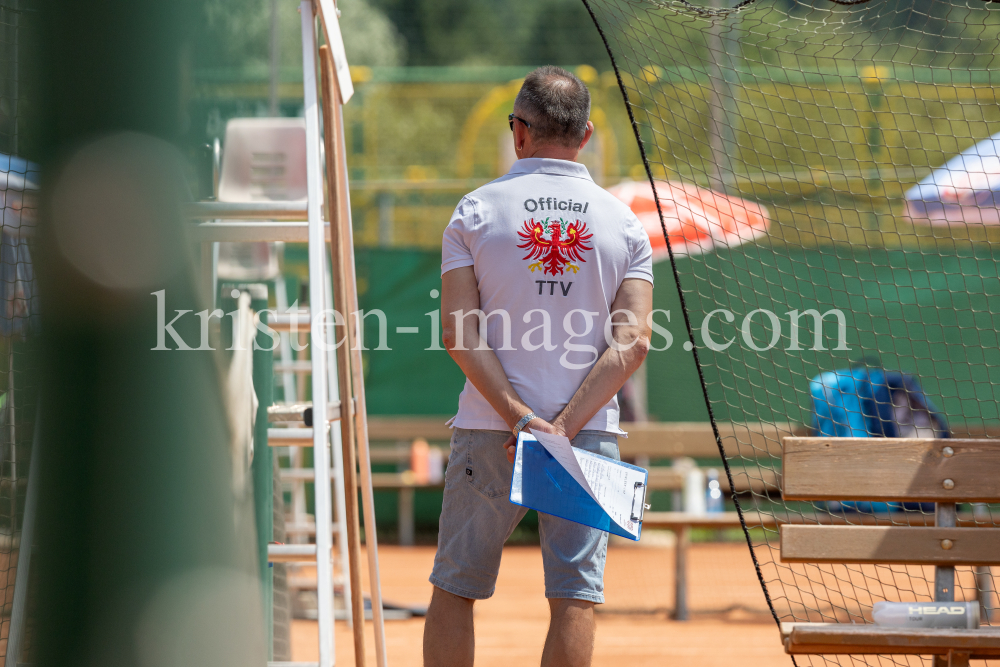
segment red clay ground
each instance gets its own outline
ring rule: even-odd
[[[669,548],[641,548],[613,547],[609,550],[606,578],[606,604],[600,608],[594,666],[661,667],[738,667],[791,666],[791,662],[782,649],[775,624],[766,613],[765,603],[745,545],[738,544],[694,544],[690,552],[689,594],[695,620],[682,623],[668,620],[663,610],[673,607],[673,550]],[[492,599],[476,604],[476,667],[504,667],[538,664],[547,628],[548,608],[543,593],[541,554],[537,547],[508,547],[504,552],[497,590]],[[386,599],[397,602],[426,605],[432,589],[427,580],[433,562],[434,547],[380,547],[383,594]],[[387,622],[386,629],[389,664],[393,667],[420,667],[423,619]],[[317,623],[311,621],[294,621],[292,629],[293,661],[316,660]],[[354,665],[351,635],[345,623],[336,623],[337,664]],[[373,639],[368,625],[368,665],[374,665]],[[745,609],[708,615],[698,610],[720,610],[736,605]],[[633,613],[607,613],[617,610]]]

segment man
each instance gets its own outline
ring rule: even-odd
[[[467,376],[454,426],[436,559],[430,581],[435,587],[425,626],[424,661],[427,667],[473,665],[473,601],[490,597],[494,590],[503,544],[527,510],[508,502],[517,432],[526,429],[566,435],[574,446],[617,459],[618,411],[616,393],[641,363],[648,349],[652,290],[651,248],[641,224],[626,206],[597,186],[576,158],[593,134],[588,89],[566,70],[550,66],[537,69],[526,77],[509,118],[518,160],[507,175],[473,192],[461,200],[443,237],[442,314],[445,346]],[[588,666],[594,646],[594,603],[602,603],[607,533],[540,513],[539,526],[551,620],[541,662],[544,666]]]

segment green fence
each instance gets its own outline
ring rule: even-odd
[[[901,369],[918,374],[930,398],[950,415],[961,415],[968,425],[995,425],[1000,417],[991,411],[993,387],[1000,383],[1000,352],[996,332],[1000,327],[1000,277],[997,254],[976,249],[920,256],[882,248],[839,257],[838,267],[849,267],[849,272],[831,272],[831,257],[814,251],[753,244],[731,252],[681,260],[690,265],[683,270],[709,279],[718,288],[708,297],[713,303],[691,303],[693,313],[723,308],[733,313],[732,324],[714,316],[707,329],[714,342],[723,344],[731,338],[740,354],[716,354],[704,347],[700,322],[693,322],[696,340],[707,359],[718,358],[718,369],[741,363],[739,372],[722,374],[714,369],[706,381],[727,395],[728,413],[716,415],[721,421],[740,421],[759,414],[754,402],[767,393],[770,419],[777,422],[809,423],[808,379],[819,373],[877,355],[887,367],[899,367],[899,358],[916,358],[918,364]],[[362,248],[357,251],[361,309],[386,312],[386,349],[378,350],[379,334],[375,316],[368,317],[364,358],[369,411],[373,414],[454,414],[465,377],[444,350],[432,349],[431,316],[440,304],[429,292],[440,287],[440,251]],[[670,311],[670,323],[661,315],[658,320],[673,334],[669,349],[651,352],[647,360],[649,408],[652,418],[661,421],[707,421],[708,417],[691,354],[683,349],[684,327],[669,264],[655,264],[654,307]],[[826,318],[820,340],[825,350],[816,350],[812,319],[801,319],[799,364],[778,374],[770,352],[750,348],[740,328],[744,317],[756,308],[776,312],[780,333],[773,353],[791,346],[791,319],[786,313],[816,308],[822,303],[832,304],[844,312],[847,350],[838,350],[838,332],[832,317]],[[418,527],[434,526],[440,509],[440,492],[418,492],[416,503]],[[773,324],[758,313],[746,329],[754,346],[765,347],[772,341]],[[396,493],[377,493],[377,514],[382,526],[395,524]],[[743,298],[731,285],[768,284],[767,297]],[[975,313],[968,322],[947,319],[963,309]],[[420,334],[395,334],[395,327],[420,327]],[[665,339],[654,335],[653,345],[663,348]],[[292,265],[296,264],[296,247],[287,254]]]
[[[842,367],[876,354],[887,367],[898,367],[898,358],[915,357],[918,365],[901,369],[919,375],[929,395],[949,414],[963,416],[967,422],[997,420],[1000,415],[981,413],[1000,378],[1000,357],[996,332],[1000,327],[1000,279],[997,254],[980,248],[918,256],[881,248],[839,257],[840,273],[831,271],[831,257],[814,251],[755,244],[737,250],[679,260],[690,265],[685,270],[717,285],[709,303],[690,303],[694,313],[723,307],[735,315],[732,324],[716,315],[707,329],[717,344],[734,339],[733,345],[746,352],[737,361],[758,374],[737,385],[720,376],[707,379],[732,393],[729,405],[736,406],[766,389],[782,398],[769,406],[773,421],[809,422],[808,379],[825,370]],[[374,414],[454,414],[465,377],[444,350],[426,350],[432,344],[429,313],[440,307],[429,291],[440,287],[440,252],[365,248],[357,254],[361,305],[364,310],[382,309],[387,315],[386,350],[380,350],[375,317],[367,318],[365,368],[369,410]],[[655,265],[655,307],[670,311],[670,322],[661,314],[658,319],[674,336],[669,349],[651,352],[648,359],[649,408],[653,418],[663,421],[695,421],[708,418],[690,352],[684,351],[685,332],[669,264]],[[844,313],[846,350],[838,350],[838,333],[832,316],[825,318],[821,341],[826,350],[816,350],[812,318],[800,318],[799,367],[775,377],[768,353],[749,347],[740,328],[745,315],[758,308],[776,313],[781,334],[773,350],[786,350],[791,344],[791,311],[802,311],[832,303]],[[764,315],[754,315],[747,331],[756,347],[766,347],[771,341],[774,326]],[[753,282],[770,286],[767,299],[758,294],[747,300],[730,286]],[[949,321],[946,315],[958,301],[976,321]],[[395,334],[397,326],[419,326],[421,334]],[[697,344],[702,349],[701,322],[693,322]],[[747,418],[734,407],[722,420]],[[652,344],[662,348],[666,341],[657,334]]]

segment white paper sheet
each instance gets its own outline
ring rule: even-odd
[[[641,507],[633,504],[644,502],[645,492],[636,493],[636,484],[644,484],[646,476],[643,471],[622,466],[590,452],[572,447],[569,439],[563,436],[531,430],[532,434],[539,442],[570,474],[579,485],[599,504],[616,524],[638,538],[640,528],[639,523],[631,519],[633,509],[641,511]]]

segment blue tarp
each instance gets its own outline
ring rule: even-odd
[[[949,437],[946,419],[929,400],[915,377],[901,372],[861,366],[855,368],[821,373],[810,382],[810,393],[813,405],[813,433],[818,436],[841,437]],[[934,511],[934,503],[909,503],[847,502],[830,502],[827,509],[867,512],[884,512],[905,509]]]
[[[910,437],[919,433],[928,437],[949,437],[946,419],[929,400],[915,377],[898,371],[888,371],[880,368],[857,367],[850,369],[821,373],[810,382],[810,393],[813,404],[813,430],[816,435],[835,437]]]

